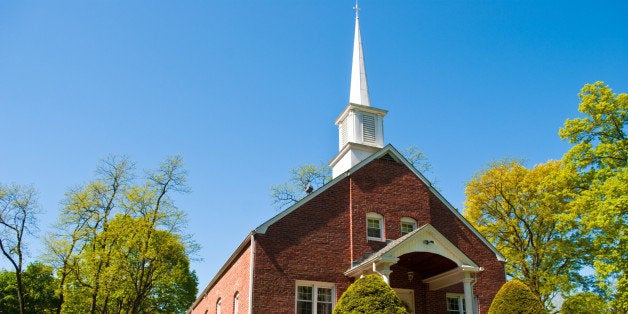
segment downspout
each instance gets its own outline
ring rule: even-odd
[[[353,223],[354,225],[353,216],[353,204],[352,191],[353,189],[352,178],[353,177],[349,176],[349,220],[350,218],[349,228],[350,236],[349,234],[350,248],[350,260],[349,267],[351,267],[354,261],[354,248],[353,237],[354,239],[353,230]]]
[[[252,231],[250,235],[251,242],[250,247],[251,253],[250,251],[250,256],[249,285],[248,311],[249,314],[252,314],[253,296],[253,287],[254,279],[253,281],[254,274],[255,248],[255,241],[254,239],[255,231]]]

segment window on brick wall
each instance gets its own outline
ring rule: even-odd
[[[332,312],[335,300],[335,289],[333,283],[302,281],[296,281],[296,314],[331,314]]]
[[[411,232],[417,228],[417,222],[413,218],[407,217],[402,217],[401,220],[401,234],[402,236]]]
[[[454,314],[466,314],[467,312],[465,304],[465,299],[463,294],[447,293],[446,297],[447,307],[447,313]],[[474,314],[477,313],[477,298],[474,298],[474,309],[470,313]]]
[[[239,292],[236,292],[234,295],[234,301],[233,310],[233,314],[238,314],[239,306]]]
[[[216,314],[221,314],[221,298],[219,298],[216,303]]]
[[[464,297],[461,296],[447,295],[447,312],[450,313],[461,313],[459,314],[465,313],[465,308]]]
[[[384,230],[383,225],[384,227],[383,220],[384,220],[382,215],[375,213],[367,213],[366,219],[367,235],[367,239],[369,240],[384,241]]]

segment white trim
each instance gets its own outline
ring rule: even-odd
[[[351,150],[358,150],[373,154],[382,148],[374,146],[351,142],[346,142],[340,150],[338,154],[329,162],[329,166],[333,168],[342,158],[345,155]]]
[[[251,231],[250,236],[250,260],[249,281],[249,285],[248,308],[248,314],[252,314],[253,300],[253,295],[254,273],[255,251],[255,241],[254,237],[255,233]]]
[[[433,291],[441,289],[458,283],[468,281],[470,284],[473,280],[470,274],[477,273],[483,271],[482,267],[463,265],[454,269],[425,279],[421,282],[429,284],[429,290]]]
[[[387,110],[381,109],[374,107],[361,105],[359,104],[349,103],[337,118],[333,124],[338,125],[341,121],[345,119],[351,110],[357,110],[363,112],[369,113],[382,117],[384,117],[388,112]]]

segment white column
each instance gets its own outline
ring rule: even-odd
[[[392,273],[393,272],[389,269],[384,269],[386,270],[380,270],[380,274],[383,279],[386,283],[386,284],[390,286],[390,273]]]
[[[390,266],[398,261],[398,258],[392,257],[384,257],[380,259],[380,263],[373,262],[372,267],[373,272],[381,276],[385,283],[390,286],[390,274],[393,272],[391,271]]]
[[[473,278],[471,278],[471,274],[467,272],[466,274],[465,272],[465,279],[464,277],[463,282],[465,301],[465,306],[466,312],[467,314],[471,314],[476,313],[476,311],[473,306],[473,292],[472,288]]]

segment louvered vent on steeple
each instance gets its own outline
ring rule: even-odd
[[[347,121],[345,120],[339,125],[340,131],[340,145],[341,147],[345,145],[348,141],[348,134],[347,125]]]
[[[376,142],[376,134],[375,117],[372,115],[367,114],[363,114],[362,116],[363,128],[363,141],[364,143],[375,144]]]

